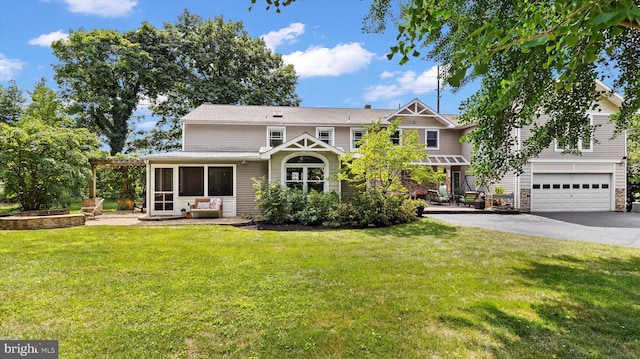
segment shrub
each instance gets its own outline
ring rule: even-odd
[[[334,223],[336,215],[335,214],[340,202],[338,195],[334,192],[319,192],[313,191],[306,196],[306,203],[303,209],[295,214],[295,219],[302,224],[309,224],[313,225],[320,224],[325,224],[325,222],[329,222]]]
[[[399,195],[390,195],[374,190],[368,190],[359,194],[351,203],[343,204],[339,207],[339,221],[340,223],[356,227],[384,227],[396,224],[405,223],[415,220],[416,212],[416,205],[414,201],[403,196]]]
[[[288,220],[289,212],[288,189],[282,186],[279,182],[267,183],[266,179],[263,177],[259,179],[253,179],[254,184],[254,188],[256,191],[256,204],[262,215],[267,223],[280,224]]]

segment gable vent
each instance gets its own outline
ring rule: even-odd
[[[282,118],[283,116],[283,112],[279,111],[274,111],[273,113],[273,117],[276,118]]]

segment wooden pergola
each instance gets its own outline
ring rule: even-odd
[[[89,182],[89,198],[95,198],[96,194],[97,168],[113,169],[123,167],[146,167],[144,160],[137,158],[124,158],[112,157],[114,158],[100,159],[95,158],[88,160],[92,168],[92,176]]]

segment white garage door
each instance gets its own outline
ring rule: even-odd
[[[531,196],[531,211],[610,211],[612,194],[611,183],[611,174],[533,174],[533,184]]]

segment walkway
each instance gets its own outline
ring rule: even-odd
[[[229,225],[237,226],[251,224],[251,220],[238,217],[209,218],[195,219],[183,219],[185,218],[173,219],[176,217],[153,217],[152,220],[144,220],[149,219],[145,213],[126,211],[119,211],[115,212],[106,212],[95,217],[97,219],[87,219],[85,225],[89,226],[102,225],[110,225],[115,226],[120,225],[127,226],[136,225],[140,226],[169,225],[191,225],[206,224]]]

